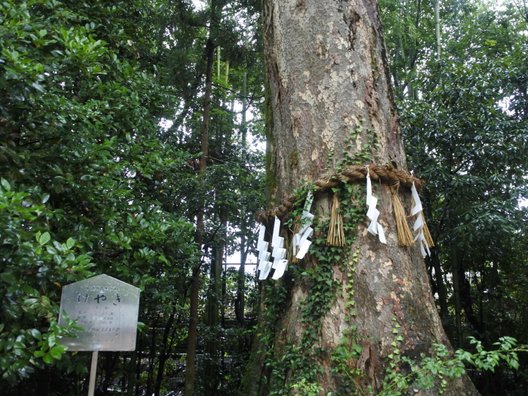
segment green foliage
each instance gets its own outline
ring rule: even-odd
[[[59,340],[69,329],[56,326],[60,287],[103,271],[142,288],[140,356],[151,346],[148,371],[139,376],[138,389],[154,394],[155,373],[164,373],[160,358],[185,343],[188,304],[186,296],[191,267],[199,260],[191,222],[206,195],[203,261],[207,263],[215,250],[225,245],[228,253],[235,251],[237,240],[251,229],[253,213],[262,206],[262,158],[249,145],[250,136],[262,137],[262,78],[255,1],[219,2],[220,22],[212,30],[213,46],[220,48],[220,58],[216,58],[210,128],[210,157],[203,181],[195,172],[203,115],[204,50],[208,36],[209,10],[195,12],[190,2],[141,1],[7,0],[0,3],[0,217],[0,375],[0,383],[8,393],[26,393],[45,379],[56,394],[72,394],[82,387],[82,381],[61,381],[61,376],[78,376],[86,371],[83,356],[66,353]],[[462,295],[467,318],[457,332],[479,333],[486,344],[507,331],[522,339],[526,334],[519,309],[528,303],[528,262],[524,254],[527,232],[526,210],[518,207],[519,198],[527,196],[525,134],[527,118],[525,21],[509,4],[502,11],[490,10],[476,2],[442,2],[443,57],[436,60],[433,13],[429,2],[382,1],[392,69],[411,165],[427,183],[424,200],[430,213],[430,228],[438,244],[438,258],[444,273],[456,271],[463,279],[462,292],[448,284],[448,296]],[[347,387],[360,375],[353,367],[362,350],[354,324],[354,259],[338,248],[325,246],[325,222],[321,222],[312,249],[317,265],[290,271],[310,290],[301,315],[305,327],[300,346],[285,345],[279,357],[274,349],[275,333],[289,293],[283,284],[265,285],[264,324],[256,331],[273,376],[272,393],[320,394],[317,340],[321,321],[339,291],[332,277],[334,265],[346,272],[347,283],[342,291],[350,320],[332,357],[333,370]],[[444,381],[462,374],[462,363],[500,372],[523,364],[515,353],[524,349],[505,336],[491,352],[474,340],[475,353],[458,350],[454,357],[441,346],[434,346],[432,355],[415,362],[402,355],[398,327],[389,364],[387,395],[411,386],[442,389]],[[339,190],[349,251],[357,225],[365,216],[359,187],[346,184]],[[343,161],[334,168],[367,162],[376,141],[373,132],[358,128],[351,132]],[[111,385],[117,373],[130,372],[134,359],[107,357],[116,370],[101,381]],[[225,351],[247,336],[246,330],[218,330]],[[228,394],[238,379],[224,371],[222,392]],[[234,281],[227,279],[227,312],[234,297]],[[228,357],[240,368],[246,355]],[[432,278],[438,284],[447,279],[441,272]],[[168,360],[165,370],[177,370],[177,364]],[[246,251],[254,245],[252,238],[246,238]],[[357,151],[358,137],[367,142]],[[308,186],[297,196],[303,200]]]
[[[0,192],[1,258],[0,294],[2,299],[0,342],[0,367],[2,384],[10,383],[5,392],[35,388],[30,374],[54,365],[56,375],[48,377],[59,394],[70,394],[75,383],[56,380],[64,373],[85,370],[82,356],[65,354],[59,340],[66,330],[55,324],[62,285],[104,272],[142,288],[141,319],[147,323],[164,311],[166,316],[174,304],[184,305],[185,279],[196,252],[193,240],[193,225],[182,218],[186,209],[178,198],[185,194],[179,181],[195,177],[189,171],[187,153],[160,140],[158,122],[175,105],[170,88],[162,87],[152,67],[144,68],[141,61],[153,48],[141,45],[150,39],[145,34],[146,21],[134,27],[127,21],[128,13],[145,9],[143,2],[94,2],[90,5],[64,1],[4,1],[0,5],[0,136],[0,172],[3,176]]]
[[[388,0],[381,3],[392,76],[398,101],[410,168],[426,181],[423,197],[430,229],[437,246],[427,264],[445,328],[455,346],[465,346],[463,341],[469,334],[481,338],[486,344],[506,333],[520,339],[526,339],[526,325],[514,319],[524,315],[519,309],[526,301],[527,269],[524,248],[527,243],[527,209],[519,204],[528,194],[526,189],[527,159],[526,131],[528,126],[526,84],[526,15],[512,2],[505,2],[500,8],[481,1],[454,1],[440,2],[441,55],[437,57],[433,3]],[[512,391],[526,378],[525,372],[514,380],[507,371],[499,370],[493,377],[488,373],[474,378],[483,394]]]
[[[392,333],[394,337],[393,341],[391,343],[391,350],[387,357],[387,362],[386,371],[380,394],[388,396],[395,396],[403,394],[408,389],[409,385],[405,376],[402,372],[402,363],[404,359],[402,355],[401,347],[404,339],[401,333],[401,326],[395,317],[392,317]]]
[[[2,380],[14,383],[21,378],[29,376],[35,368],[41,368],[63,358],[64,350],[59,341],[67,330],[57,326],[56,321],[58,314],[57,303],[62,285],[89,276],[94,265],[89,254],[80,252],[77,242],[71,237],[62,243],[54,239],[50,233],[49,223],[56,215],[43,202],[47,201],[47,196],[35,190],[31,193],[17,190],[16,186],[2,178],[0,190],[0,238],[2,242],[0,249],[1,264],[0,281],[0,294],[2,298],[0,340],[0,369]]]
[[[528,345],[517,345],[517,341],[511,337],[502,337],[495,343],[496,349],[490,350],[485,350],[481,342],[471,336],[470,343],[477,350],[473,353],[460,349],[451,354],[446,346],[441,344],[433,344],[433,351],[431,356],[421,355],[419,360],[412,359],[406,356],[402,356],[399,347],[404,339],[398,335],[398,328],[395,328],[394,334],[396,335],[391,355],[389,355],[387,372],[380,395],[391,396],[398,396],[406,393],[409,388],[426,390],[436,388],[439,394],[443,394],[449,380],[460,377],[466,373],[466,366],[470,366],[479,371],[494,371],[501,364],[516,371],[519,367],[518,352],[528,352]],[[409,369],[401,369],[401,363]]]
[[[306,327],[303,338],[305,346],[309,347],[314,345],[318,339],[318,330],[321,318],[325,315],[333,302],[335,298],[337,283],[333,278],[333,265],[341,260],[343,252],[342,248],[326,245],[326,227],[320,225],[315,228],[315,235],[312,239],[311,251],[310,254],[314,256],[317,264],[306,269],[302,274],[310,292],[303,304],[302,319]]]
[[[259,344],[259,354],[264,357],[266,370],[272,375],[267,380],[269,384],[270,394],[281,395],[285,390],[284,385],[287,371],[292,360],[291,356],[299,356],[295,351],[295,346],[290,346],[290,353],[283,352],[280,358],[275,355],[274,343],[276,331],[286,304],[288,295],[286,287],[281,282],[276,285],[266,283],[264,287],[262,295],[263,296],[262,321],[260,321],[255,334]]]
[[[346,166],[370,163],[372,156],[372,151],[376,148],[378,143],[376,134],[370,129],[366,129],[359,125],[352,129],[345,141],[342,157],[339,161],[335,161],[333,151],[329,154],[327,166],[333,168],[337,174],[342,171]]]
[[[54,325],[62,285],[104,272],[142,288],[140,319],[145,325],[138,336],[138,362],[151,347],[148,370],[135,384],[125,375],[136,363],[135,358],[106,354],[100,358],[113,369],[105,371],[100,386],[104,388],[120,380],[149,394],[158,393],[167,383],[156,384],[156,373],[164,374],[163,360],[186,341],[187,289],[192,265],[200,261],[191,221],[206,196],[203,262],[208,262],[213,250],[225,243],[227,253],[232,253],[241,234],[252,228],[254,210],[262,207],[261,185],[262,155],[249,147],[250,136],[260,136],[263,122],[256,115],[262,94],[260,61],[253,51],[256,41],[256,18],[247,11],[255,8],[254,2],[222,2],[220,22],[213,45],[222,45],[222,56],[214,65],[226,72],[215,76],[210,128],[210,160],[203,184],[195,169],[202,123],[204,58],[203,53],[207,38],[208,12],[195,12],[191,3],[132,0],[79,2],[71,0],[8,0],[0,3],[0,170],[2,181],[0,246],[2,261],[0,288],[2,300],[0,341],[1,365],[2,384],[9,380],[8,394],[29,393],[41,386],[58,394],[79,393],[85,379],[79,376],[86,365],[82,354],[64,354],[59,340],[65,330]],[[235,104],[245,102],[246,121],[237,125]],[[231,343],[248,337],[245,331],[229,332]],[[255,242],[244,234],[246,254]],[[243,31],[235,27],[241,19],[247,22]],[[63,381],[60,376],[74,374],[76,379]]]
[[[271,369],[271,394],[317,394],[322,390],[317,380],[322,371],[318,358],[327,353],[319,345],[322,318],[326,315],[339,293],[338,282],[334,278],[334,267],[338,267],[347,274],[347,283],[343,289],[348,321],[340,343],[331,355],[332,369],[342,382],[342,387],[350,390],[353,385],[353,379],[361,375],[359,370],[351,369],[361,353],[362,347],[358,343],[356,331],[353,321],[355,314],[354,287],[355,267],[359,258],[359,250],[349,253],[355,240],[357,226],[364,216],[364,209],[361,198],[361,188],[355,185],[348,184],[333,192],[341,195],[342,213],[345,223],[346,247],[329,246],[326,240],[328,221],[323,219],[316,219],[314,224],[315,230],[309,255],[313,258],[305,268],[301,266],[291,268],[294,277],[302,281],[308,291],[306,298],[302,304],[301,318],[303,330],[300,342],[293,344],[287,343],[285,347],[274,350],[271,343],[276,337],[271,331],[265,338],[268,352],[266,365]],[[296,191],[295,195],[297,199],[289,222],[290,228],[294,228],[293,224],[299,220],[307,192],[314,187],[308,184]],[[270,309],[266,307],[263,322],[266,322]],[[277,321],[276,315],[271,321]]]
[[[318,396],[322,390],[321,386],[316,383],[309,383],[304,377],[297,382],[291,385],[290,386],[291,394],[295,395]]]
[[[356,310],[354,282],[355,269],[359,258],[359,248],[352,253],[351,257],[347,262],[346,274],[347,280],[343,287],[345,304],[345,322],[347,326],[338,345],[332,354],[331,359],[333,366],[332,371],[339,376],[341,389],[350,391],[355,388],[354,379],[362,376],[363,374],[361,370],[355,367],[355,363],[361,355],[363,348],[358,342],[360,341],[357,332],[357,326],[353,323],[357,314]]]
[[[292,195],[296,198],[293,204],[293,208],[285,222],[285,223],[289,228],[292,233],[300,220],[302,213],[304,209],[305,202],[309,192],[313,192],[315,190],[315,186],[311,183],[304,182],[301,186],[294,190]]]

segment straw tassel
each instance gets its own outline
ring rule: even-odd
[[[345,246],[345,238],[343,224],[343,220],[342,215],[340,209],[340,203],[337,194],[334,193],[332,203],[331,212],[331,216],[328,235],[327,240],[328,245],[335,246]]]
[[[423,231],[425,239],[426,242],[429,248],[431,248],[435,246],[432,236],[426,222],[424,215],[422,211],[423,225]]]
[[[392,204],[395,220],[396,225],[399,244],[406,247],[411,246],[414,242],[414,238],[411,230],[408,224],[406,217],[404,208],[398,196],[399,182],[396,186],[391,186],[391,192]]]

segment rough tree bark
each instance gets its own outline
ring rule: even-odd
[[[384,245],[366,231],[366,224],[362,219],[357,225],[355,241],[341,260],[350,260],[356,251],[354,267],[350,274],[339,259],[329,267],[330,283],[335,281],[334,296],[317,319],[318,323],[315,327],[306,316],[308,302],[318,303],[313,294],[321,292],[317,280],[307,281],[302,271],[313,273],[321,263],[316,261],[314,251],[296,266],[291,264],[285,279],[277,284],[270,280],[265,287],[264,307],[250,365],[243,386],[244,394],[367,394],[370,386],[374,394],[378,392],[386,374],[388,356],[395,351],[395,331],[404,338],[397,347],[405,355],[415,359],[421,353],[430,354],[433,343],[449,344],[436,310],[423,260],[417,247],[403,248],[398,245],[389,185],[375,183],[380,220],[386,231],[388,244]],[[363,148],[370,147],[369,162],[406,169],[406,163],[386,60],[377,5],[374,0],[265,0],[263,20],[270,112],[268,159],[272,205],[277,205],[305,181],[314,181],[333,172],[344,158],[364,158],[353,155]],[[472,395],[477,393],[467,377],[448,382],[446,395]],[[316,218],[328,218],[330,194],[316,195]],[[281,292],[285,297],[276,317],[264,311],[279,300],[272,295]],[[300,370],[313,370],[316,382],[304,380]],[[309,328],[316,329],[312,345],[303,343]],[[313,351],[308,365],[304,364],[302,356],[306,345]],[[353,292],[355,311],[352,316],[346,300]],[[347,384],[343,366],[355,373]],[[409,190],[401,190],[401,195],[409,207]],[[352,331],[355,339],[348,343],[342,343]],[[273,321],[271,336],[263,330]],[[422,394],[437,394],[439,390],[433,390]],[[359,190],[365,199],[362,185]],[[343,207],[353,202],[342,202]],[[372,139],[378,143],[369,146]]]

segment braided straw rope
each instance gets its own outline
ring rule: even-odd
[[[373,181],[379,181],[392,186],[397,185],[404,187],[411,188],[413,181],[417,188],[421,188],[424,182],[407,172],[393,167],[389,165],[381,166],[370,163],[369,168],[370,176]],[[319,179],[314,182],[315,188],[313,193],[319,193],[324,192],[343,183],[363,183],[367,174],[367,168],[363,165],[353,165],[345,168],[340,173]],[[267,223],[269,219],[275,216],[281,219],[285,219],[293,209],[296,199],[295,195],[290,195],[275,208],[269,210],[258,212],[256,216],[257,220],[262,223]]]

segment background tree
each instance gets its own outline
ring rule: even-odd
[[[425,194],[431,220],[429,224],[437,245],[432,258],[427,262],[431,280],[444,325],[454,345],[467,347],[467,335],[475,336],[489,345],[500,336],[507,334],[526,341],[526,334],[509,319],[523,314],[519,294],[506,292],[505,279],[514,279],[512,291],[517,289],[517,282],[525,278],[525,260],[518,255],[518,247],[526,244],[526,208],[519,204],[526,195],[525,181],[528,165],[526,158],[526,117],[523,110],[526,69],[526,16],[514,3],[494,9],[478,1],[454,2],[442,2],[443,44],[440,58],[434,57],[434,35],[430,28],[433,17],[422,2],[383,2],[384,20],[388,33],[388,44],[394,81],[407,81],[397,89],[403,127],[411,165],[427,182]],[[480,389],[484,394],[496,394],[517,387],[520,378],[504,368],[491,380],[491,374],[474,376]],[[413,29],[402,30],[410,24],[401,20],[398,10],[407,6],[414,18]],[[510,303],[519,297],[519,304]]]

